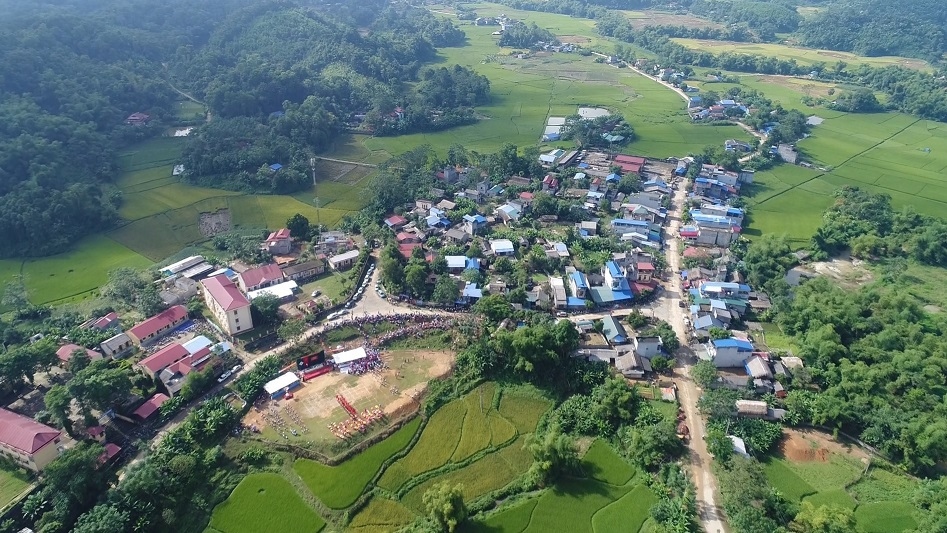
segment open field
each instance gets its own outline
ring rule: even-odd
[[[920,70],[930,70],[930,65],[925,61],[908,57],[890,56],[870,57],[857,55],[846,52],[814,49],[769,43],[743,43],[739,42],[678,38],[673,38],[672,41],[691,49],[717,53],[727,52],[759,55],[786,60],[794,60],[801,65],[811,65],[822,62],[830,66],[840,61],[853,65],[864,63],[874,67],[881,67],[895,65]]]
[[[298,459],[294,464],[294,468],[316,497],[329,507],[335,509],[343,509],[354,503],[384,462],[407,445],[415,434],[421,422],[420,418],[416,418],[387,438],[337,466],[332,467],[307,459]]]
[[[618,10],[630,20],[633,27],[637,29],[649,26],[661,25],[680,26],[691,28],[713,28],[720,29],[726,27],[716,22],[687,13],[682,14],[653,10],[634,11],[628,10]]]
[[[362,533],[388,533],[410,523],[416,517],[413,513],[401,504],[395,501],[379,497],[375,497],[359,513],[355,514],[346,531]]]
[[[865,474],[868,456],[859,449],[842,445],[815,431],[783,430],[787,435],[778,454],[763,461],[764,471],[771,485],[787,498],[794,501],[807,501],[817,506],[826,505],[854,509],[855,518],[864,531],[871,533],[896,533],[915,527],[912,498],[918,483],[910,478],[872,465]]]
[[[413,395],[423,390],[430,379],[444,375],[451,367],[454,353],[446,351],[386,351],[381,354],[389,368],[378,374],[350,375],[334,372],[315,378],[294,391],[292,400],[266,400],[244,418],[244,425],[258,427],[262,439],[307,446],[315,445],[335,447],[339,440],[327,426],[348,420],[349,416],[336,399],[336,394],[341,394],[359,412],[377,406],[389,417],[405,416],[415,411],[418,404],[412,399]],[[364,436],[350,438],[350,446],[380,430],[386,425],[384,419],[372,426]],[[285,422],[286,428],[280,432],[270,421],[278,416]],[[350,343],[349,347],[361,346],[361,343]]]
[[[291,484],[278,474],[268,473],[258,473],[249,475],[243,479],[226,501],[216,507],[211,519],[210,527],[222,533],[283,533],[289,531],[317,532],[324,528],[325,522],[302,499]]]

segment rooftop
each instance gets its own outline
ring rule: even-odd
[[[149,318],[133,327],[128,332],[138,339],[144,339],[171,325],[172,324],[181,320],[187,316],[187,309],[181,305],[177,305]]]
[[[225,274],[220,275],[202,280],[201,283],[204,288],[223,310],[228,311],[239,309],[250,305],[248,300],[240,291],[234,283]]]
[[[277,264],[271,263],[243,271],[240,276],[244,286],[248,288],[264,284],[283,279],[283,273]]]
[[[9,410],[0,408],[0,442],[29,454],[34,453],[61,435],[60,431]]]

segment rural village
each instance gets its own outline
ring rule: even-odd
[[[473,45],[477,60],[401,78],[385,73],[412,97],[362,97],[384,83],[333,62],[319,80],[347,95],[262,103],[251,126],[219,92],[195,97],[168,78],[177,110],[167,114],[159,104],[122,110],[116,129],[127,140],[109,208],[118,220],[96,237],[110,268],[92,273],[79,259],[38,286],[30,258],[4,284],[0,363],[0,533],[163,531],[230,533],[282,531],[531,531],[927,533],[941,506],[939,472],[943,462],[937,391],[944,381],[940,364],[916,354],[869,387],[868,363],[844,358],[851,352],[909,351],[905,338],[936,352],[941,302],[922,296],[947,258],[946,229],[925,210],[896,213],[889,196],[834,180],[858,154],[835,162],[811,146],[825,134],[841,147],[835,124],[850,96],[801,107],[727,72],[667,58],[677,40],[632,41],[622,36],[626,16],[589,1],[589,16],[510,3],[419,7],[379,1],[385,15],[346,12],[330,24],[319,9],[270,5],[240,12],[249,21],[315,20],[397,63],[406,60],[365,36],[374,31],[418,31],[433,52],[454,61]],[[452,132],[501,127],[496,101],[509,105],[505,73],[535,76],[539,71],[581,93],[521,115],[530,137],[468,146]],[[880,403],[856,400],[847,386],[884,401],[880,388],[933,417],[902,437]],[[774,214],[766,202],[804,190],[829,198]],[[791,79],[822,87],[828,67],[794,64]],[[646,118],[627,104],[632,87],[668,116]],[[668,139],[696,130],[699,140],[654,141],[648,136],[663,119]],[[595,20],[600,42],[581,36],[584,18]],[[355,31],[346,18],[371,20],[373,30]],[[929,285],[904,289],[907,275]],[[841,303],[848,293],[858,294],[858,305]]]

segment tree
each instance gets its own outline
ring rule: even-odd
[[[652,368],[655,372],[660,373],[665,373],[673,368],[673,362],[670,358],[663,356],[658,355],[651,358],[651,362]]]
[[[697,385],[705,389],[717,379],[717,368],[711,361],[701,360],[691,368],[690,375]]]
[[[627,323],[633,328],[637,330],[646,327],[649,323],[649,318],[639,311],[640,310],[634,309],[626,318]]]
[[[724,464],[728,464],[734,452],[732,441],[723,428],[716,426],[708,427],[705,435],[708,451],[714,458]]]
[[[817,507],[810,502],[804,501],[798,513],[789,525],[789,531],[803,533],[856,533],[861,531],[856,522],[852,510],[843,507],[822,505]]]
[[[279,310],[280,300],[275,296],[269,293],[265,293],[251,300],[251,312],[254,323],[260,326],[275,324],[279,319]]]
[[[423,502],[428,515],[436,525],[439,532],[453,533],[459,524],[467,518],[467,509],[463,499],[463,489],[461,485],[450,486],[446,481],[435,485],[426,491],[423,496]]]
[[[68,389],[65,385],[57,384],[51,387],[44,397],[44,401],[46,408],[66,431],[67,433],[72,434],[72,422],[69,416],[70,412],[70,406],[72,399]]]
[[[684,449],[683,444],[676,434],[676,427],[672,421],[663,418],[659,423],[630,427],[623,435],[622,444],[631,460],[645,470],[655,470],[669,459],[678,456]]]
[[[286,221],[286,228],[289,229],[291,234],[294,239],[303,240],[308,240],[310,237],[310,222],[307,217],[299,213],[296,213]]]
[[[10,308],[18,313],[28,308],[30,304],[28,297],[28,292],[22,275],[18,274],[5,285],[1,302],[4,307]]]
[[[524,447],[533,455],[534,462],[526,475],[536,487],[546,487],[563,475],[578,472],[582,466],[578,454],[578,449],[574,439],[566,435],[560,434],[556,428],[550,428],[542,437],[531,433],[527,438]]]
[[[730,331],[724,328],[716,327],[711,327],[709,330],[709,334],[711,339],[716,340],[726,339],[731,337]]]
[[[452,277],[446,274],[443,274],[437,278],[432,298],[435,302],[446,305],[456,302],[460,293],[459,287]]]
[[[511,315],[512,309],[509,303],[503,295],[495,295],[491,294],[479,299],[473,307],[474,312],[483,315],[489,321],[496,324]]]
[[[405,289],[413,295],[419,298],[423,298],[427,289],[426,283],[428,274],[427,269],[427,265],[419,262],[411,261],[405,269],[404,274],[404,281]]]
[[[290,343],[294,343],[302,337],[306,330],[306,322],[301,318],[291,318],[282,323],[277,330],[278,337]]]
[[[114,403],[126,396],[131,388],[131,383],[127,371],[120,367],[112,367],[112,361],[105,359],[100,359],[91,363],[85,368],[76,374],[68,384],[69,392],[85,410],[94,409],[104,411],[112,407]]]
[[[656,334],[661,337],[663,348],[667,353],[672,354],[680,347],[680,342],[676,332],[673,329],[670,324],[664,321],[660,321],[655,329]]]
[[[116,531],[125,531],[128,525],[129,519],[129,513],[111,504],[99,504],[90,511],[80,516],[71,532],[76,533],[110,533]]]
[[[146,283],[144,287],[139,291],[136,303],[139,311],[146,316],[151,316],[157,314],[166,307],[159,294],[157,287],[152,283]]]
[[[102,293],[105,297],[118,300],[127,305],[132,305],[137,301],[138,295],[145,287],[147,283],[140,273],[132,268],[124,267],[109,271],[107,284],[102,289]]]
[[[68,367],[70,372],[74,374],[82,370],[90,364],[91,360],[85,349],[77,349],[72,352],[68,361]]]
[[[469,246],[466,253],[467,257],[476,258],[482,258],[484,257],[482,245],[477,240],[473,240]]]

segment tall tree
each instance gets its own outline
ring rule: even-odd
[[[467,509],[463,500],[462,489],[461,485],[450,486],[446,481],[435,485],[426,491],[423,496],[423,502],[429,516],[436,526],[438,531],[448,533],[453,533],[457,528],[467,517]]]

